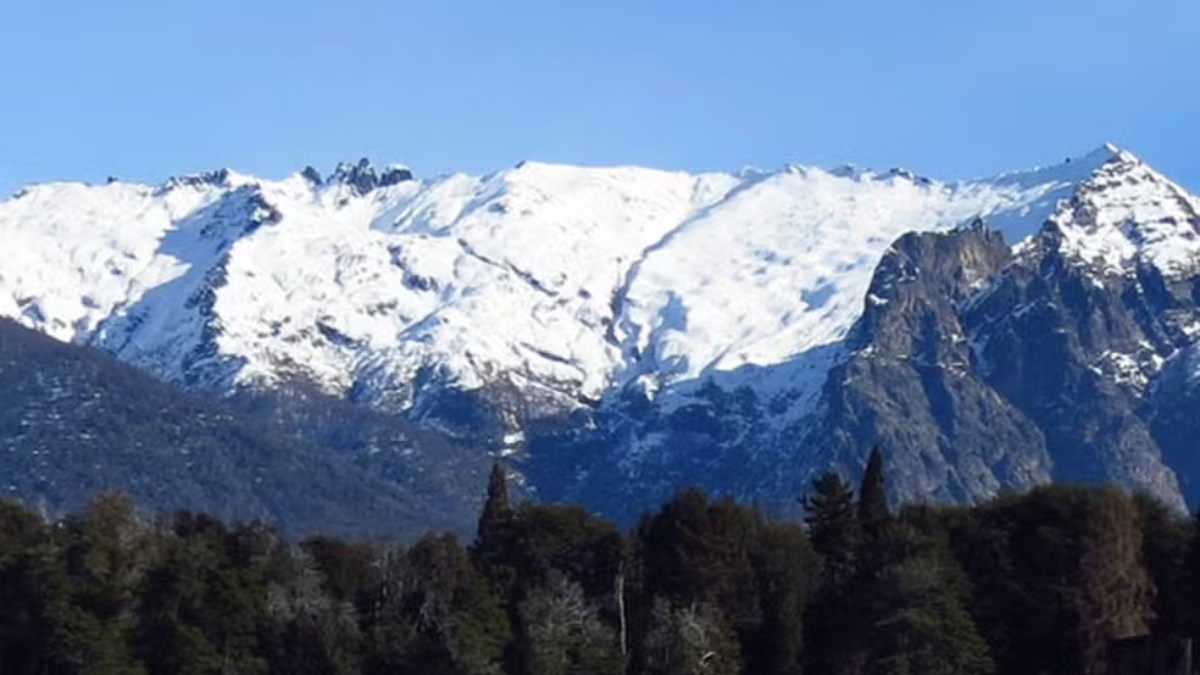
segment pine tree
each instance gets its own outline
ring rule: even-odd
[[[647,582],[657,596],[666,598],[680,606],[699,601],[711,602],[738,629],[758,620],[759,606],[751,558],[755,538],[761,526],[760,515],[727,499],[712,503],[699,490],[689,489],[681,492],[664,505],[662,511],[640,527],[638,537],[647,570]]]
[[[506,474],[499,461],[493,463],[488,483],[486,500],[477,527],[476,547],[486,551],[505,538],[513,517],[513,512],[509,499]]]
[[[827,577],[840,580],[849,576],[859,533],[854,498],[849,484],[838,473],[827,471],[813,481],[813,493],[802,499],[806,521],[814,547],[824,560]]]
[[[873,553],[863,558],[855,583],[856,591],[851,597],[854,610],[851,625],[861,627],[857,651],[865,656],[865,670],[870,675],[987,675],[995,670],[988,648],[966,607],[969,595],[963,574],[946,546],[905,520],[884,524],[869,545]]]
[[[956,556],[972,585],[971,611],[1002,673],[1100,673],[1106,666],[1109,641],[1142,633],[1148,628],[1153,606],[1153,588],[1142,560],[1143,542],[1137,509],[1131,498],[1114,488],[1043,486],[1021,496],[1004,496],[973,510],[973,517],[950,533]]]
[[[624,542],[619,531],[611,523],[576,506],[523,503],[515,512],[511,525],[509,561],[519,574],[520,587],[524,590],[543,584],[550,574],[557,571],[580,585],[590,599],[611,598],[624,559]]]
[[[13,503],[0,500],[0,673],[38,673],[59,672],[66,670],[49,645],[59,637],[53,619],[54,610],[66,605],[68,593],[66,575],[55,558],[51,529],[33,513]]]
[[[822,559],[822,576],[810,616],[814,619],[805,623],[806,643],[814,646],[805,656],[810,666],[807,670],[821,672],[842,672],[849,664],[847,657],[855,652],[857,642],[854,633],[861,628],[856,625],[853,609],[850,605],[852,590],[850,583],[856,572],[860,534],[852,488],[838,473],[828,471],[813,481],[813,492],[802,500],[810,536],[814,548]]]
[[[514,513],[510,504],[505,470],[498,461],[493,464],[489,478],[485,503],[478,522],[476,540],[471,548],[471,552],[477,565],[490,580],[494,589],[504,597],[513,592],[516,575],[511,547],[513,537]]]
[[[873,531],[890,517],[886,494],[883,461],[878,445],[872,449],[860,486],[858,510],[858,517],[859,521],[865,529]]]

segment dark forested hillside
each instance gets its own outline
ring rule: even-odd
[[[340,426],[328,423],[308,436],[316,441],[300,441],[285,431],[302,423],[318,426],[317,406],[310,406],[308,416],[275,414],[273,410],[251,414],[229,403],[186,394],[98,350],[64,344],[0,319],[0,496],[24,500],[32,507],[55,515],[80,508],[95,493],[117,489],[132,495],[139,504],[162,510],[189,508],[232,519],[264,519],[294,534],[313,532],[414,538],[431,529],[456,528],[467,516],[460,511],[475,508],[437,493],[438,482],[426,475],[417,488],[400,473],[420,471],[422,463],[412,457],[398,469],[387,459],[403,449],[367,435],[373,427],[352,416]],[[357,431],[339,446],[333,446],[331,434],[351,427]],[[378,441],[369,448],[353,446],[356,437],[362,444]],[[377,460],[372,466],[363,460],[369,454]]]
[[[887,508],[879,454],[857,490],[834,473],[822,475],[804,497],[805,523],[773,521],[757,511],[689,489],[678,494],[626,533],[579,507],[512,502],[503,468],[495,466],[474,542],[465,547],[450,535],[428,535],[408,548],[314,536],[289,546],[264,525],[231,525],[190,511],[150,518],[125,497],[107,493],[63,521],[49,521],[22,507],[0,502],[0,672],[7,674],[414,674],[891,675],[1102,675],[1109,672],[1112,640],[1147,634],[1197,636],[1200,625],[1200,543],[1194,523],[1155,502],[1108,488],[1045,487],[973,507],[908,506],[897,515]]]

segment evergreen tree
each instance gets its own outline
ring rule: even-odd
[[[879,447],[875,446],[871,451],[861,483],[859,492],[858,515],[859,522],[868,531],[876,529],[889,518],[890,514],[888,507],[885,486],[883,459]]]
[[[1030,672],[1099,675],[1106,670],[1110,641],[1148,631],[1197,634],[1200,599],[1200,532],[1158,504],[1111,488],[1044,487],[972,507],[907,507],[896,515],[856,504],[848,485],[835,474],[820,476],[806,502],[809,530],[770,520],[729,500],[711,501],[699,491],[684,491],[644,519],[627,546],[613,525],[577,507],[524,504],[513,512],[499,472],[473,553],[449,536],[428,536],[408,550],[313,537],[292,550],[263,525],[227,526],[209,515],[181,513],[147,526],[126,499],[109,495],[97,500],[79,515],[51,524],[17,506],[0,503],[0,671],[7,675],[218,675],[500,675],[580,675],[725,673],[895,675],[1023,675]],[[863,500],[869,502],[882,483],[864,479]],[[499,556],[479,555],[494,543]],[[498,571],[511,582],[498,588]]]
[[[681,492],[667,502],[657,514],[646,518],[639,528],[637,538],[646,576],[646,584],[657,595],[678,603],[687,603],[704,598],[710,589],[709,575],[714,573],[706,554],[713,541],[710,530],[708,498],[700,491],[693,488]]]
[[[356,602],[361,600],[367,585],[372,579],[372,567],[376,562],[376,553],[369,545],[358,543],[347,543],[327,536],[314,536],[300,543],[300,547],[319,572],[323,582],[323,589],[339,602]]]
[[[868,675],[988,675],[995,670],[987,645],[966,608],[969,598],[964,576],[944,543],[904,522],[884,525],[869,546],[876,550],[872,556],[863,556],[867,562],[856,581],[859,591],[852,596],[862,639],[859,646]]]
[[[266,559],[250,553],[262,542],[252,543],[247,527],[232,531],[219,521],[210,516],[181,512],[174,515],[157,534],[158,558],[146,575],[139,593],[137,653],[150,671],[167,675],[231,671],[253,675],[267,670],[260,638],[268,617],[268,580],[257,567]]]
[[[470,562],[469,558],[451,535],[425,537],[408,551],[403,583],[406,590],[403,604],[416,634],[410,660],[423,665],[422,675],[492,675],[500,672],[502,654],[510,636],[510,625],[501,600]]]
[[[658,596],[669,600],[679,606],[687,606],[695,602],[710,602],[740,630],[750,628],[760,620],[758,597],[751,557],[761,525],[761,516],[727,499],[712,503],[698,490],[690,489],[682,492],[664,505],[663,509],[639,528],[638,539],[644,561],[647,586]]]
[[[99,495],[88,504],[80,518],[68,520],[65,534],[68,538],[64,552],[71,596],[68,605],[58,607],[54,614],[61,652],[73,672],[84,672],[108,675],[137,675],[143,671],[130,652],[130,640],[134,625],[135,592],[144,571],[143,538],[140,526],[135,519],[132,501],[123,495],[108,493]]]
[[[762,623],[758,633],[743,652],[747,672],[765,675],[799,675],[802,671],[805,626],[804,615],[809,606],[816,589],[820,565],[819,560],[803,530],[798,525],[773,523],[764,526],[753,555],[755,574],[762,605]]]
[[[485,502],[478,522],[476,539],[472,551],[480,563],[498,574],[506,567],[514,515],[509,499],[506,473],[500,462],[496,460],[493,464],[489,477]],[[511,571],[503,570],[508,573],[499,575],[504,579],[494,578],[505,587],[510,581]]]
[[[589,599],[607,599],[612,596],[616,579],[624,563],[625,543],[619,531],[609,522],[577,506],[525,503],[520,506],[510,522],[509,537],[509,560],[518,574],[518,582],[523,590],[543,585],[550,575],[557,573],[580,585]]]
[[[593,612],[585,622],[582,618],[575,628],[594,635],[609,634],[614,640],[596,645],[596,651],[570,649],[569,661],[590,672],[602,667],[604,658],[616,655],[618,669],[621,655],[616,643],[622,615],[618,594],[620,577],[625,563],[625,542],[613,525],[579,507],[525,503],[518,508],[512,520],[507,561],[513,572],[512,590],[508,597],[508,607],[520,644],[508,653],[508,670],[513,671],[547,671],[555,660],[547,655],[574,639],[556,631],[566,630],[565,626],[546,627],[547,617],[568,609]],[[573,600],[576,591],[581,594],[578,604]]]
[[[972,611],[1001,673],[1014,675],[1040,672],[1099,673],[1106,667],[1108,643],[1114,639],[1142,633],[1149,625],[1153,600],[1152,586],[1142,561],[1143,544],[1137,509],[1130,497],[1114,488],[1045,486],[1024,495],[1007,495],[973,510],[972,516],[950,528],[954,550],[973,587]]]
[[[813,481],[813,492],[802,500],[805,513],[805,518],[814,547],[822,557],[827,577],[838,583],[848,578],[852,571],[852,564],[859,535],[859,529],[854,498],[850,485],[836,472],[828,471]]]
[[[506,530],[513,517],[513,512],[509,499],[506,473],[500,462],[496,460],[493,464],[489,477],[486,500],[478,523],[476,543],[484,547],[490,540],[494,540]]]
[[[57,627],[52,620],[54,614],[67,604],[66,575],[58,563],[50,528],[31,512],[13,503],[0,500],[0,673],[26,675],[66,671],[63,664],[55,659],[51,647]]]

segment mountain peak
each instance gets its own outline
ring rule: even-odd
[[[1143,264],[1148,264],[1169,275],[1192,272],[1200,264],[1200,204],[1183,189],[1147,165],[1133,154],[1110,143],[1084,157],[1080,162],[1093,165],[1085,179],[1078,182],[1069,200],[1063,201],[1051,217],[1055,238],[1070,257],[1109,273],[1126,273]]]
[[[1077,160],[1082,162],[1100,166],[1111,163],[1136,164],[1142,164],[1141,160],[1133,153],[1111,142],[1107,142]]]
[[[205,188],[236,188],[246,185],[258,183],[258,179],[251,176],[239,173],[229,168],[221,168],[216,170],[170,177],[161,187],[162,190],[169,190],[180,187]],[[121,182],[115,179],[111,179],[105,182],[110,185]]]
[[[395,185],[413,179],[413,174],[407,166],[400,164],[391,164],[377,172],[369,159],[364,157],[355,162],[342,161],[338,163],[329,178],[324,184],[338,184],[350,186],[360,196],[377,188]],[[313,184],[322,184],[318,173],[309,167],[302,174]]]

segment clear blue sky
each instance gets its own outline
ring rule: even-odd
[[[1113,139],[1194,190],[1200,190],[1200,2],[1193,0],[824,1],[682,0],[521,1],[273,0],[8,0],[0,14],[0,193],[27,182],[57,179],[103,180],[107,175],[157,182],[172,174],[224,166],[279,177],[310,163],[324,170],[341,157],[409,162],[420,176],[455,170],[486,172],[529,159],[590,164],[638,164],[698,170],[848,162],[882,168],[900,165],[934,177],[966,177],[1061,160]]]

